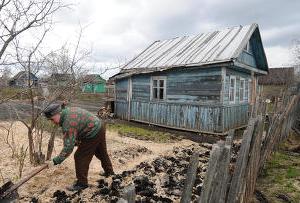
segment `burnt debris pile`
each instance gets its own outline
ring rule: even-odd
[[[111,155],[113,159],[116,159],[120,162],[118,163],[124,164],[129,160],[133,159],[142,155],[148,154],[152,154],[152,151],[144,147],[138,146],[134,146],[122,150],[114,151]]]
[[[120,174],[116,174],[111,178],[102,179],[98,180],[97,190],[93,194],[92,199],[98,199],[100,198],[109,202],[116,202],[124,195],[123,192],[126,187],[133,184],[135,188],[137,202],[171,202],[180,199],[184,184],[185,177],[188,168],[190,157],[196,149],[199,153],[200,151],[199,160],[200,160],[198,165],[196,179],[193,189],[192,201],[195,201],[200,195],[211,149],[211,145],[207,145],[203,146],[194,144],[187,147],[177,147],[173,149],[172,153],[168,153],[167,155],[159,157],[149,162],[142,162],[132,170],[124,171]],[[54,195],[58,203],[72,199],[60,191],[61,192]]]

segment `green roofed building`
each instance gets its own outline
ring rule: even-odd
[[[106,80],[105,80],[98,74],[88,74],[90,75],[86,75],[83,79],[82,92],[87,93],[105,93],[106,91]]]

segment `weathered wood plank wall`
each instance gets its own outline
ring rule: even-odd
[[[228,99],[228,93],[221,99],[222,88],[225,92],[228,90],[229,82],[222,85],[224,78],[221,66],[216,68],[183,70],[181,69],[156,73],[136,75],[131,77],[132,83],[132,97],[129,103],[128,92],[128,78],[116,82],[116,89],[117,99],[115,103],[117,116],[123,119],[128,119],[138,121],[170,127],[190,130],[198,132],[213,132],[222,133],[226,132],[230,129],[240,127],[246,124],[248,120],[248,114],[249,106],[247,102],[241,103],[237,101],[236,104],[229,104]],[[151,100],[151,76],[166,76],[166,99],[158,101]],[[245,73],[231,70],[226,68],[226,74],[231,75],[235,75],[238,79],[240,76],[246,78],[250,76]]]
[[[180,69],[176,71],[170,71],[166,73],[167,79],[167,101],[174,102],[200,102],[211,103],[215,104],[220,102],[220,95],[222,87],[222,82],[221,77],[222,79],[221,67],[216,67],[218,68],[200,69],[189,70],[187,69]]]
[[[126,78],[124,79],[122,79],[117,81],[115,86],[116,98],[117,101],[127,101],[128,97],[127,99],[128,93],[128,79]]]

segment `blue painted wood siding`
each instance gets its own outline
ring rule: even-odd
[[[160,72],[151,74],[141,75],[137,75],[132,77],[132,100],[143,101],[150,101],[150,92],[151,76],[166,76],[166,102],[188,102],[215,103],[220,103],[220,95],[222,87],[222,75],[220,66],[215,68],[203,69],[183,69],[168,71]]]
[[[255,68],[257,67],[254,55],[245,51],[243,51],[238,58],[238,61],[244,64],[251,66]]]
[[[121,101],[127,101],[128,91],[128,78],[123,78],[125,79],[118,80],[115,85],[116,100]]]
[[[167,75],[167,101],[172,102],[189,102],[212,103],[218,103],[220,100],[220,95],[222,87],[222,78],[221,67],[216,67],[218,68],[198,69],[191,70],[185,69],[181,69],[177,71],[169,72]]]
[[[119,118],[132,120],[174,128],[184,129],[199,132],[210,132],[223,133],[232,128],[236,128],[246,124],[248,120],[248,103],[243,103],[229,104],[225,98],[229,96],[224,94],[224,98],[220,98],[222,88],[227,89],[226,83],[222,85],[222,81],[227,82],[223,75],[222,68],[219,68],[172,71],[168,71],[150,74],[136,75],[131,77],[132,85],[132,97],[129,103],[127,96],[128,93],[129,79],[117,80],[116,85],[117,99],[115,103],[116,113]],[[167,85],[166,91],[167,99],[162,101],[150,101],[150,85],[152,76],[165,76]],[[237,77],[250,78],[249,74],[230,69],[226,70],[227,75],[234,75]]]
[[[248,110],[249,104],[225,106],[217,106],[193,104],[168,103],[160,102],[131,101],[130,112],[130,120],[132,120],[174,128],[184,129],[199,132],[207,132],[222,133],[226,132],[230,129],[240,127],[247,124],[248,120]],[[123,119],[128,119],[128,102],[124,101],[116,101],[116,108],[117,116]]]
[[[148,75],[139,75],[137,76],[133,76],[132,79],[132,100],[143,101],[149,101],[150,99],[150,78],[152,78]]]

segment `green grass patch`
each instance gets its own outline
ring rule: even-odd
[[[178,140],[180,140],[180,138],[176,137],[170,133],[166,132],[156,131],[158,130],[152,130],[141,127],[134,126],[129,124],[108,124],[108,129],[112,131],[116,131],[122,136],[126,136],[131,137],[137,139],[144,140],[148,140],[156,142],[170,142]]]
[[[287,171],[286,177],[289,178],[293,178],[300,177],[300,168],[293,167],[289,167]]]
[[[279,194],[284,194],[288,196],[292,202],[300,202],[300,156],[288,154],[287,152],[282,151],[278,151],[273,154],[271,159],[267,163],[263,172],[263,174],[258,180],[257,185],[258,189],[262,191],[267,197],[270,202],[281,202],[281,200],[276,197]]]

